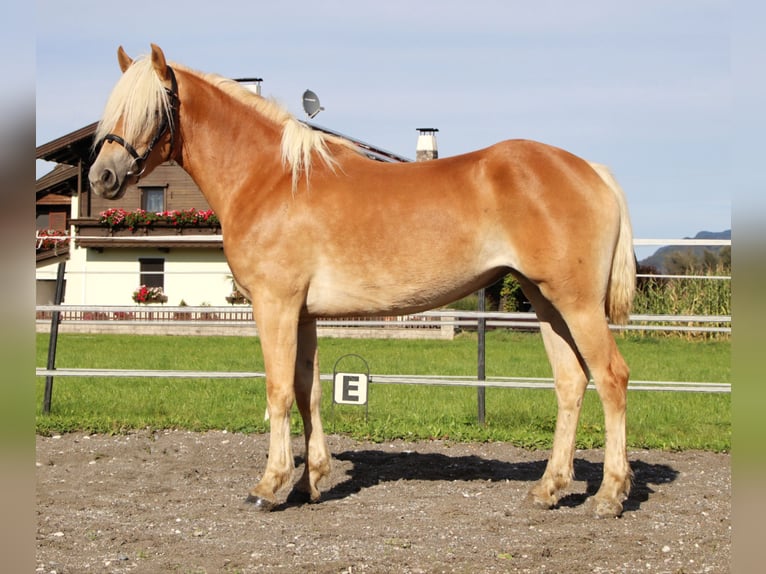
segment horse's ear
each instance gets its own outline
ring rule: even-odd
[[[167,63],[163,52],[160,47],[154,44],[151,44],[152,52],[151,57],[154,69],[162,81],[168,79]]]
[[[128,69],[133,62],[132,58],[129,57],[125,51],[122,46],[119,46],[117,54],[118,56],[118,61],[121,69],[123,73]]]

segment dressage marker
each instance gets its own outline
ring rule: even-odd
[[[441,306],[513,273],[539,317],[543,341],[554,373],[558,412],[552,452],[543,476],[530,490],[531,499],[541,507],[553,507],[572,478],[576,426],[589,375],[593,379],[604,408],[606,436],[603,481],[592,502],[597,516],[618,516],[631,486],[625,432],[627,368],[607,324],[626,322],[636,286],[631,227],[624,194],[608,170],[555,147],[526,140],[506,141],[471,153],[429,161],[394,164],[373,161],[343,139],[315,131],[272,102],[227,79],[167,63],[161,48],[152,45],[151,54],[133,61],[120,47],[117,57],[123,73],[110,96],[94,138],[94,161],[88,177],[94,193],[114,200],[163,161],[175,160],[192,177],[221,221],[225,255],[239,288],[251,301],[264,355],[270,430],[269,457],[264,473],[248,498],[260,508],[271,509],[294,472],[289,415],[295,401],[303,419],[306,445],[305,470],[295,487],[312,501],[320,500],[319,481],[328,474],[331,459],[322,430],[316,324],[317,317],[368,316],[407,314]]]

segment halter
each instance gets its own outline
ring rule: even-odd
[[[143,174],[146,168],[145,162],[155,146],[164,135],[168,132],[170,133],[170,144],[171,156],[174,145],[175,133],[175,126],[174,121],[177,115],[180,102],[177,92],[178,90],[175,73],[171,67],[167,65],[167,69],[171,82],[171,88],[164,88],[170,100],[170,114],[164,114],[156,132],[149,144],[143,155],[139,155],[133,145],[123,139],[122,137],[112,133],[105,135],[103,139],[99,142],[94,151],[94,156],[97,156],[105,141],[110,141],[119,144],[128,152],[133,159],[139,171],[128,171],[126,175],[138,178]]]

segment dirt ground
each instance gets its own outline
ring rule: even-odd
[[[195,573],[316,572],[325,574],[384,573],[461,573],[502,572],[600,573],[633,572],[688,574],[728,572],[731,555],[731,488],[729,455],[700,452],[630,451],[629,457],[634,474],[634,487],[621,519],[595,519],[586,501],[598,486],[602,472],[602,451],[577,451],[575,459],[575,481],[558,508],[547,511],[532,507],[525,499],[526,491],[542,474],[548,453],[522,450],[503,443],[459,444],[446,441],[366,443],[335,435],[327,438],[334,457],[333,474],[323,485],[324,498],[319,504],[304,504],[288,500],[271,513],[260,512],[244,499],[265,466],[268,436],[220,432],[149,431],[119,436],[73,434],[37,438],[37,573]],[[295,454],[302,455],[302,440],[294,440]],[[298,455],[296,479],[303,463]]]

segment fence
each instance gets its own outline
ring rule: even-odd
[[[258,335],[250,307],[191,307],[164,306],[158,309],[134,306],[111,306],[41,305],[36,307],[38,331],[45,332],[49,330],[54,313],[59,313],[59,327],[68,327],[67,332],[195,334]],[[398,338],[410,338],[404,333],[411,331],[410,337],[450,339],[457,330],[477,329],[482,319],[486,328],[525,330],[539,330],[538,317],[532,312],[486,312],[439,310],[414,314],[375,318],[354,317],[333,319],[318,319],[318,326],[325,336],[354,337],[359,335]],[[612,325],[611,329],[617,331],[653,331],[703,333],[731,333],[731,315],[686,315],[632,314],[628,325]]]
[[[94,369],[55,369],[55,358],[58,332],[61,325],[77,325],[88,327],[122,326],[132,333],[141,333],[136,327],[162,328],[166,334],[170,326],[182,324],[186,329],[193,327],[210,334],[210,327],[222,327],[229,333],[237,326],[247,326],[251,334],[257,334],[250,307],[194,307],[86,306],[61,305],[63,295],[64,263],[59,263],[55,304],[36,306],[38,327],[49,325],[51,334],[47,368],[36,368],[36,376],[46,376],[46,387],[43,411],[49,413],[54,376],[107,377],[257,378],[264,377],[264,372],[215,372]],[[479,371],[476,377],[417,377],[405,375],[374,375],[371,379],[380,384],[425,384],[475,386],[479,391],[479,421],[483,422],[483,391],[486,386],[513,388],[553,388],[553,380],[521,377],[490,378],[484,377],[484,362],[483,335],[486,328],[537,330],[539,326],[535,313],[520,313],[438,310],[396,317],[326,319],[317,321],[319,329],[342,329],[342,336],[370,336],[370,330],[408,332],[417,336],[436,336],[449,339],[457,329],[476,328],[480,334],[478,353]],[[631,315],[628,325],[610,327],[615,330],[672,331],[715,333],[731,333],[731,315],[645,315]],[[731,392],[730,384],[715,382],[640,381],[631,381],[629,390],[658,390],[684,392]],[[732,245],[730,240],[637,240],[635,245]],[[641,275],[656,278],[694,278],[702,280],[730,280],[731,276],[713,276]]]

